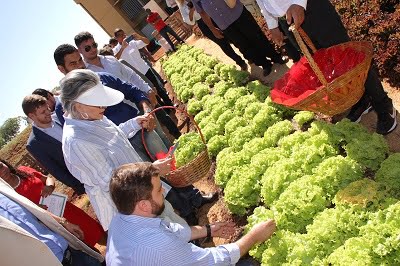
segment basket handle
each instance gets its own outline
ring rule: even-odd
[[[317,50],[316,48],[309,37],[300,26],[297,30],[295,27],[293,23],[288,30],[292,31],[296,40],[299,45],[302,52],[306,58],[310,65],[312,69],[321,83],[325,88],[328,87],[328,83],[319,67],[318,66],[310,53],[307,47],[308,45],[314,54]]]
[[[173,109],[181,112],[185,114],[195,126],[200,136],[203,143],[206,144],[205,138],[204,137],[202,133],[200,128],[192,116],[191,116],[183,109],[178,108],[173,106],[162,106],[152,110],[152,111],[147,114],[149,114],[153,115],[156,112],[160,110],[167,109]],[[156,158],[152,155],[148,149],[144,136],[145,129],[143,127],[141,131],[142,142],[145,149],[147,153],[152,160],[156,160]]]

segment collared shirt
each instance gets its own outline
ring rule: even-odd
[[[57,140],[61,142],[62,140],[62,135],[63,129],[61,125],[58,121],[57,117],[55,113],[54,113],[51,115],[53,120],[51,126],[47,128],[42,128],[35,125],[35,123],[33,123],[33,126],[37,128],[46,134]]]
[[[269,29],[273,29],[277,27],[278,27],[278,18],[284,16],[291,5],[296,4],[303,7],[305,10],[307,5],[307,0],[256,0],[267,23]]]
[[[52,251],[59,261],[62,261],[64,253],[68,246],[68,242],[60,235],[52,231],[38,220],[35,216],[24,207],[17,203],[0,193],[0,216],[1,216],[16,224],[37,238],[49,247],[50,250]],[[21,255],[23,256],[23,252]]]
[[[131,40],[128,45],[123,51],[121,55],[120,59],[124,60],[132,66],[142,74],[146,74],[150,67],[147,64],[143,59],[140,54],[139,48],[140,49],[141,49],[147,46],[146,45],[143,41],[139,40]],[[122,46],[119,43],[113,50],[114,54],[118,53]]]
[[[120,62],[116,58],[112,56],[106,56],[98,55],[101,63],[104,68],[99,67],[95,65],[89,63],[85,61],[86,67],[91,70],[95,72],[106,72],[111,74],[126,82],[128,82],[132,84],[145,93],[147,93],[152,90],[149,85],[139,76],[131,69]],[[133,67],[137,68],[136,66]]]
[[[227,28],[239,18],[242,12],[244,7],[242,3],[238,0],[236,0],[236,4],[234,8],[230,8],[225,2],[224,0],[192,0],[193,4],[197,12],[201,13],[203,11],[207,13],[214,21],[221,30],[225,30]]]
[[[62,143],[64,159],[68,169],[84,186],[97,217],[105,230],[107,230],[112,218],[117,211],[109,193],[109,184],[113,171],[118,167],[124,164],[143,161],[127,139],[141,129],[140,125],[133,119],[130,120],[117,126],[104,116],[103,119],[91,121],[73,119],[66,117],[63,132],[63,139]],[[167,194],[171,187],[163,184]]]
[[[113,219],[109,228],[107,245],[106,260],[107,265],[113,266],[122,265],[169,265],[173,266],[178,265],[233,265],[240,259],[240,251],[238,246],[234,243],[211,248],[201,248],[187,242],[191,239],[191,230],[189,226],[183,226],[179,224],[166,222],[165,220],[158,218],[150,218],[133,215],[125,215],[118,213]]]

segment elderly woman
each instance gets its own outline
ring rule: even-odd
[[[122,101],[124,96],[121,92],[102,85],[97,75],[93,71],[81,69],[72,71],[66,75],[60,84],[61,92],[60,99],[66,113],[62,144],[65,162],[71,174],[84,184],[86,192],[98,218],[104,229],[106,231],[116,210],[109,193],[109,183],[112,173],[118,166],[128,163],[143,161],[131,145],[128,139],[143,127],[148,127],[148,115],[138,116],[117,126],[103,115],[106,107],[114,105]],[[156,160],[153,164],[157,166],[162,174],[170,172],[170,159]],[[183,222],[181,218],[176,217],[169,217],[173,220]],[[167,194],[170,188],[167,184],[163,184]],[[167,211],[171,211],[171,205],[167,207]]]

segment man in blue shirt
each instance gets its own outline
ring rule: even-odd
[[[2,220],[9,222],[6,228],[13,231],[15,240],[6,245],[13,244],[18,246],[13,247],[23,252],[25,251],[17,244],[23,241],[28,242],[37,247],[33,242],[41,244],[45,244],[59,262],[63,262],[64,265],[100,265],[103,259],[101,255],[94,251],[76,238],[73,234],[71,234],[73,227],[69,227],[66,221],[61,219],[59,223],[46,212],[35,204],[24,197],[18,194],[4,181],[0,177],[0,216]],[[41,253],[43,257],[48,252],[38,248],[36,252]],[[14,262],[22,260],[19,258],[13,258]],[[0,222],[1,228],[5,228],[4,223]],[[24,236],[28,236],[32,237],[24,240]],[[34,261],[30,261],[34,265]],[[5,243],[1,243],[3,246]],[[31,253],[29,250],[27,253]]]
[[[150,163],[141,163],[125,164],[116,169],[110,183],[110,193],[113,201],[119,213],[113,219],[109,228],[106,258],[107,266],[126,265],[232,265],[237,263],[240,257],[246,254],[253,245],[267,240],[274,232],[276,227],[274,221],[270,220],[257,224],[244,236],[234,243],[208,248],[201,248],[187,242],[204,237],[218,237],[227,238],[231,236],[235,230],[233,223],[225,222],[218,222],[214,224],[203,226],[194,226],[190,227],[168,222],[156,216],[164,210],[163,188],[160,181],[159,170]]]

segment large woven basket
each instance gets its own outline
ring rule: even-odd
[[[185,110],[170,106],[162,106],[151,111],[150,114],[153,114],[158,111],[164,109],[174,109],[179,111],[185,114],[195,126],[202,140],[205,145],[205,149],[200,153],[191,161],[185,165],[178,168],[172,171],[165,176],[166,180],[174,187],[185,187],[194,183],[204,177],[209,173],[211,166],[211,162],[209,157],[205,139],[198,125],[194,120]],[[144,137],[144,131],[142,128],[142,140],[147,153],[153,160],[157,159],[149,152]]]
[[[366,41],[352,41],[330,47],[326,49],[342,49],[351,48],[357,51],[365,54],[363,61],[345,73],[328,83],[322,72],[314,60],[307,47],[308,46],[314,54],[317,50],[307,35],[301,28],[297,29],[290,27],[299,45],[302,52],[306,58],[317,77],[323,86],[305,98],[293,105],[288,107],[295,109],[319,112],[331,116],[344,112],[358,102],[365,90],[364,85],[370,66],[372,58],[372,45]]]

